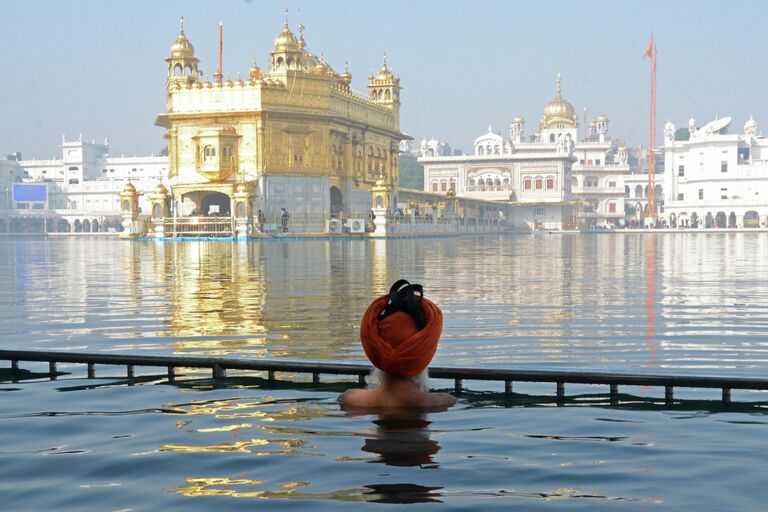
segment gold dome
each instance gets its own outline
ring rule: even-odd
[[[125,185],[123,189],[123,193],[131,194],[135,194],[136,193],[136,189],[134,185],[129,181],[125,184]]]
[[[261,71],[259,67],[258,67],[255,59],[254,58],[253,66],[250,68],[249,73],[249,80],[254,81],[259,80],[261,77]]]
[[[562,96],[560,76],[558,72],[556,84],[556,97],[546,105],[541,122],[541,128],[548,128],[558,123],[564,124],[571,128],[577,127],[578,117],[573,106]]]
[[[170,48],[170,58],[175,59],[194,58],[194,48],[190,41],[186,37],[184,33],[183,20],[183,16],[180,21],[181,25],[179,35]]]
[[[288,19],[287,8],[285,14],[285,19],[284,28],[275,40],[275,52],[284,51],[293,51],[297,52],[301,50],[299,43],[296,37],[288,27]]]
[[[155,194],[157,195],[164,196],[166,195],[168,191],[166,187],[161,183],[157,183],[159,184],[155,187]]]
[[[348,85],[351,84],[352,79],[352,75],[349,71],[348,67],[348,63],[345,62],[345,68],[344,72],[340,75],[340,79]]]
[[[387,62],[387,56],[388,55],[384,54],[382,67],[377,74],[374,79],[378,81],[391,81],[394,75],[388,67]]]

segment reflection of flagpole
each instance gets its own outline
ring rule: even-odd
[[[649,352],[649,361],[647,366],[656,366],[657,362],[656,345],[654,341],[655,331],[655,318],[654,305],[656,297],[656,271],[655,267],[656,249],[656,236],[652,234],[647,235],[646,256],[646,297],[645,301],[646,321],[645,345]]]

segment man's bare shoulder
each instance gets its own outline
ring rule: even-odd
[[[434,393],[420,392],[407,395],[391,396],[378,393],[374,390],[351,389],[344,392],[337,400],[344,408],[370,408],[374,409],[389,408],[398,408],[422,410],[437,410],[446,409],[456,403],[456,398],[446,393]]]

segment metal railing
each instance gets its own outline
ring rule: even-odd
[[[608,385],[611,405],[619,405],[619,385],[664,387],[665,402],[670,405],[674,399],[674,388],[712,388],[721,390],[721,399],[724,404],[731,403],[731,390],[768,390],[768,378],[758,378],[620,373],[584,371],[490,369],[457,367],[433,367],[429,369],[429,378],[454,380],[454,389],[458,394],[463,388],[464,380],[503,382],[505,395],[512,395],[514,382],[555,384],[557,403],[562,404],[565,399],[565,384]],[[320,383],[320,374],[357,376],[359,386],[365,385],[365,378],[370,372],[371,366],[362,364],[272,360],[253,360],[205,357],[156,356],[10,350],[0,350],[0,360],[10,361],[12,371],[19,372],[19,361],[48,363],[50,379],[56,380],[58,363],[86,364],[88,378],[95,378],[95,368],[96,364],[125,366],[127,378],[133,378],[135,366],[166,368],[168,381],[174,381],[179,368],[201,368],[210,370],[214,380],[226,379],[226,370],[246,370],[266,372],[270,381],[275,380],[275,372],[311,374],[313,383]]]
[[[193,217],[178,217],[174,220],[170,219],[165,219],[161,221],[165,230],[166,236],[175,236],[179,237],[190,236],[233,236],[234,230],[234,220],[230,217],[214,217],[197,216]],[[155,226],[155,221],[152,221],[151,225]]]

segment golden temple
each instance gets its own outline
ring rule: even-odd
[[[252,234],[258,225],[280,222],[281,208],[290,213],[292,224],[303,223],[304,231],[323,232],[328,218],[348,216],[365,217],[372,207],[371,188],[378,181],[395,190],[398,183],[398,142],[409,137],[400,132],[400,79],[389,67],[385,58],[379,72],[368,77],[367,96],[353,91],[350,70],[339,73],[320,55],[311,53],[305,40],[303,24],[298,26],[298,36],[289,28],[287,10],[283,27],[275,39],[268,70],[262,71],[255,62],[245,77],[225,78],[220,63],[212,81],[203,74],[193,46],[185,34],[182,17],[180,33],[171,47],[167,63],[167,108],[155,121],[166,130],[169,159],[167,189],[159,187],[152,196],[152,216],[156,231],[172,215],[174,228],[188,218],[213,217],[231,221],[237,236]]]

